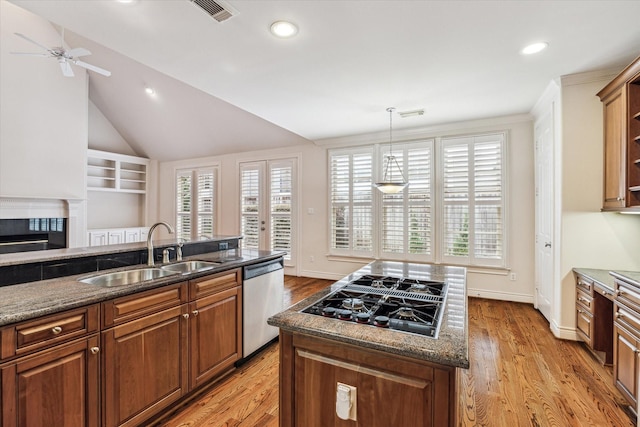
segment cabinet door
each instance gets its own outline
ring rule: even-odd
[[[89,233],[89,245],[92,246],[103,246],[108,244],[107,236],[107,232],[105,231],[92,231],[90,232]]]
[[[634,408],[637,404],[637,384],[636,379],[638,375],[638,361],[636,355],[638,351],[638,344],[635,337],[615,323],[614,330],[614,379],[616,386]]]
[[[97,427],[99,422],[98,378],[99,374],[98,335],[83,340],[61,345],[17,360],[7,365],[0,370],[2,381],[2,427],[54,426],[77,427]]]
[[[140,236],[140,230],[138,229],[125,229],[124,232],[125,232],[124,241],[126,243],[130,243],[137,242],[141,241]]]
[[[124,230],[113,230],[108,232],[108,243],[109,245],[120,244],[124,243],[125,237],[125,235]]]
[[[187,371],[187,345],[188,323],[186,319],[186,304],[153,314],[115,327],[103,332],[103,367],[102,380],[104,397],[103,404],[103,425],[107,427],[118,426],[136,426],[146,419],[177,400],[187,391],[188,380]]]
[[[302,347],[296,346],[293,352],[295,371],[294,380],[294,417],[296,426],[315,427],[362,426],[371,427],[401,426],[405,427],[456,426],[454,413],[457,402],[455,369],[445,370],[379,353],[356,350],[340,343],[324,344],[317,351],[306,344]],[[337,387],[339,382],[356,388],[355,408],[356,422],[343,420],[336,414]],[[288,388],[285,380],[281,377],[281,387]],[[287,418],[285,414],[281,425],[287,425]],[[384,405],[384,410],[380,410],[380,405]]]
[[[604,106],[604,127],[605,131],[604,138],[604,192],[603,209],[613,209],[625,207],[626,160],[626,132],[625,123],[626,99],[624,86],[603,100]]]
[[[242,296],[241,287],[234,287],[197,300],[191,304],[190,328],[191,358],[191,388],[196,387],[213,377],[233,367],[234,363],[242,356]]]

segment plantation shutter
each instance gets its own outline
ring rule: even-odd
[[[498,266],[505,266],[503,237],[504,221],[504,170],[503,166],[504,134],[498,134],[475,137],[443,139],[442,153],[443,181],[442,255],[443,261],[469,265]]]
[[[178,238],[189,240],[201,237],[212,237],[215,232],[216,188],[217,168],[202,168],[198,169],[181,170],[177,171],[176,185],[176,233]]]
[[[261,200],[260,199],[260,167],[257,165],[243,165],[241,168],[241,175],[240,179],[241,189],[241,232],[243,236],[242,243],[243,248],[255,249],[259,249],[259,242],[260,224],[259,213]]]
[[[342,150],[330,153],[330,159],[329,164],[331,217],[330,222],[330,248],[332,253],[347,255],[373,256],[373,250],[373,149],[370,147],[365,149]]]
[[[198,232],[199,236],[213,237],[215,220],[214,213],[215,187],[215,175],[213,170],[196,170],[197,182],[197,206]]]
[[[280,250],[288,252],[284,259],[291,259],[292,221],[293,166],[291,161],[282,161],[278,162],[270,163],[270,222],[271,244],[272,250]]]
[[[191,215],[192,209],[191,197],[192,185],[192,171],[179,171],[177,174],[176,184],[177,182],[176,191],[177,199],[176,210],[177,214],[176,223],[176,233],[178,238],[187,239],[191,239],[192,221]]]
[[[432,214],[432,159],[433,145],[432,140],[418,143],[395,147],[394,154],[409,184],[402,192],[395,194],[388,194],[380,193],[382,198],[382,214],[380,234],[382,255],[386,258],[426,261],[432,259],[432,238],[431,234]],[[381,159],[385,158],[390,152],[383,147]]]

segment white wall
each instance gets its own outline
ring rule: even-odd
[[[138,156],[138,155],[104,115],[94,103],[89,100],[88,105],[88,148],[98,150],[127,155]]]
[[[9,51],[38,52],[37,47],[16,36],[14,32],[22,33],[41,44],[55,46],[60,44],[60,36],[49,22],[6,1],[1,0],[0,8],[0,196],[69,199],[85,199],[85,165],[87,142],[87,110],[88,88],[86,71],[74,67],[75,78],[64,77],[56,60],[51,58],[11,55]]]
[[[328,257],[328,242],[327,147],[306,145],[291,149],[277,149],[173,162],[164,162],[159,164],[159,188],[168,190],[159,192],[159,219],[175,224],[174,197],[175,169],[180,168],[218,164],[220,168],[221,205],[219,215],[221,227],[218,231],[222,234],[239,234],[239,209],[238,166],[239,162],[294,156],[299,158],[300,199],[298,240],[300,249],[296,270],[290,269],[287,273],[310,277],[339,279],[370,261],[361,259],[332,259]],[[509,300],[533,302],[533,246],[534,224],[533,145],[532,122],[530,116],[511,116],[509,117],[440,126],[436,128],[411,130],[411,138],[429,137],[501,130],[508,130],[509,177],[510,213],[509,266],[517,275],[517,281],[509,281],[508,270],[471,270],[467,276],[470,295]],[[379,135],[360,135],[354,139],[345,138],[339,142],[343,145],[352,145],[363,141],[378,142]],[[402,132],[396,132],[399,136],[398,143],[402,138]]]

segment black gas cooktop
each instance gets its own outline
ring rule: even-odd
[[[311,306],[306,308],[302,312],[359,324],[417,334],[437,339],[438,332],[447,291],[447,285],[443,282],[387,276],[366,275],[350,282],[342,288],[318,301]]]

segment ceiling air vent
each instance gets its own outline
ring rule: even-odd
[[[222,1],[204,0],[190,0],[206,12],[218,22],[222,22],[228,19],[237,14],[237,11],[229,5]]]

